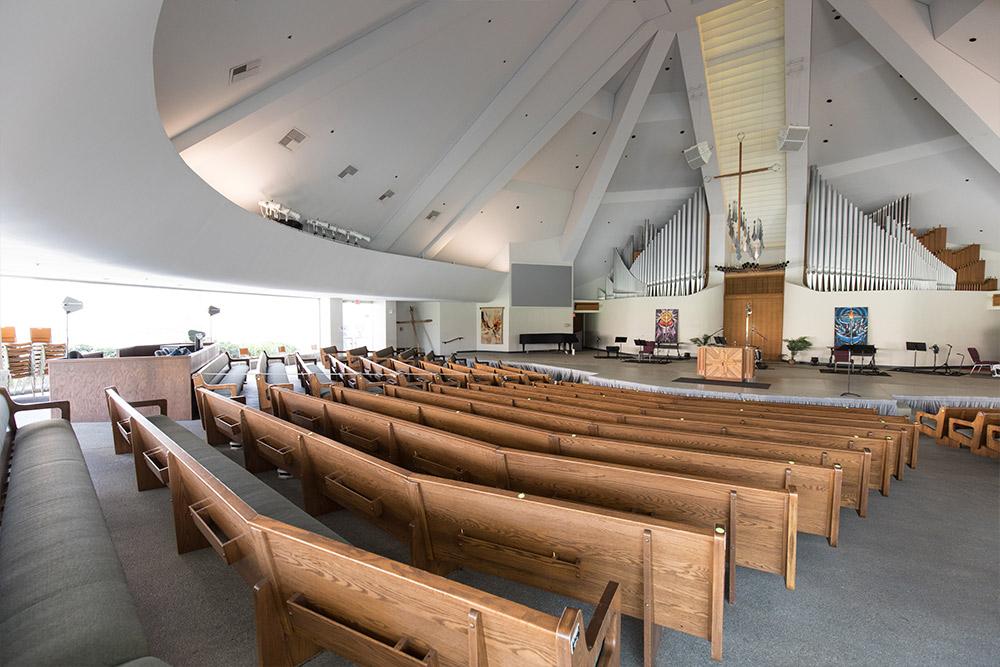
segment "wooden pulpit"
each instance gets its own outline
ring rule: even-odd
[[[699,375],[706,379],[739,382],[749,382],[754,380],[755,374],[755,368],[754,347],[735,347],[703,346],[698,348],[697,355],[697,368]]]

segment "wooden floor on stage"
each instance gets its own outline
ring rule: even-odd
[[[595,358],[593,350],[573,355],[537,352],[528,354],[483,352],[478,353],[478,359],[507,359],[557,366],[598,373],[601,377],[666,386],[673,384],[677,378],[697,376],[695,358],[687,360],[672,359],[670,364],[648,364],[626,363],[622,360]],[[996,395],[998,383],[986,373],[953,377],[946,376],[893,372],[889,377],[851,374],[851,391],[873,399],[887,399],[894,395],[966,395],[989,396]],[[846,390],[847,374],[819,373],[826,365],[813,366],[807,363],[798,363],[792,366],[782,361],[771,361],[766,369],[758,369],[755,382],[771,384],[769,388],[747,388],[743,385],[731,387],[702,384],[687,384],[683,386],[715,391],[810,396],[838,396]]]

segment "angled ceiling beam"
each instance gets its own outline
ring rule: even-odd
[[[524,102],[501,126],[448,187],[473,193],[462,199],[458,210],[430,240],[418,248],[422,256],[431,258],[437,255],[473,217],[487,201],[505,186],[531,159],[653,36],[659,27],[652,21],[643,22],[628,4],[610,4],[587,33],[546,76]],[[595,71],[590,64],[583,66],[580,61],[589,57],[603,63]],[[531,108],[540,117],[535,124],[526,125],[530,112],[521,112]],[[552,91],[558,87],[563,92],[556,98]],[[413,249],[396,247],[392,250],[408,251]],[[510,143],[514,136],[520,137],[518,143]],[[444,201],[454,202],[453,195]],[[539,106],[547,111],[538,113]]]
[[[575,260],[622,155],[660,69],[677,33],[661,30],[655,34],[615,95],[611,123],[578,185],[559,245],[560,258],[569,263]]]
[[[831,4],[914,88],[994,169],[1000,170],[1000,91],[1000,83],[934,39],[928,6],[909,0],[829,0]]]
[[[790,125],[809,126],[812,17],[813,2],[785,2],[784,14],[785,78],[785,120]],[[801,284],[803,278],[805,241],[805,221],[808,184],[809,156],[808,141],[797,151],[786,153],[786,220],[785,259],[790,262],[785,278]]]
[[[290,108],[300,108],[321,97],[444,30],[478,10],[476,3],[441,4],[422,1],[418,4],[407,3],[401,13],[393,14],[390,19],[349,43],[267,86],[172,138],[178,152],[224,147],[246,136],[247,132],[266,125],[287,114]]]
[[[677,37],[696,143],[705,142],[713,148],[713,158],[701,169],[710,217],[708,246],[709,266],[725,264],[725,223],[726,210],[721,182],[715,178],[719,173],[717,150],[708,93],[705,65],[701,47],[699,28],[697,26],[678,33]],[[712,270],[709,279],[710,285],[721,281],[721,274]]]
[[[385,250],[391,247],[414,221],[436,200],[441,191],[528,94],[598,16],[607,4],[609,0],[577,0],[556,26],[462,136],[435,166],[392,217],[376,233],[369,247],[379,250]]]

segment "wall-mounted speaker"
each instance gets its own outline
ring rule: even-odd
[[[699,169],[705,165],[711,160],[712,154],[712,150],[707,142],[699,142],[699,143],[683,151],[683,153],[688,165],[691,169]]]
[[[790,125],[779,131],[776,144],[778,151],[787,152],[795,152],[802,148],[808,136],[809,126],[798,126]]]

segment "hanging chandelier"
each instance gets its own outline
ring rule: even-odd
[[[757,218],[748,223],[746,212],[739,202],[731,201],[728,208],[727,223],[727,231],[734,248],[736,259],[741,260],[745,254],[750,256],[754,261],[758,260],[764,247],[763,238],[763,227],[761,219]]]

